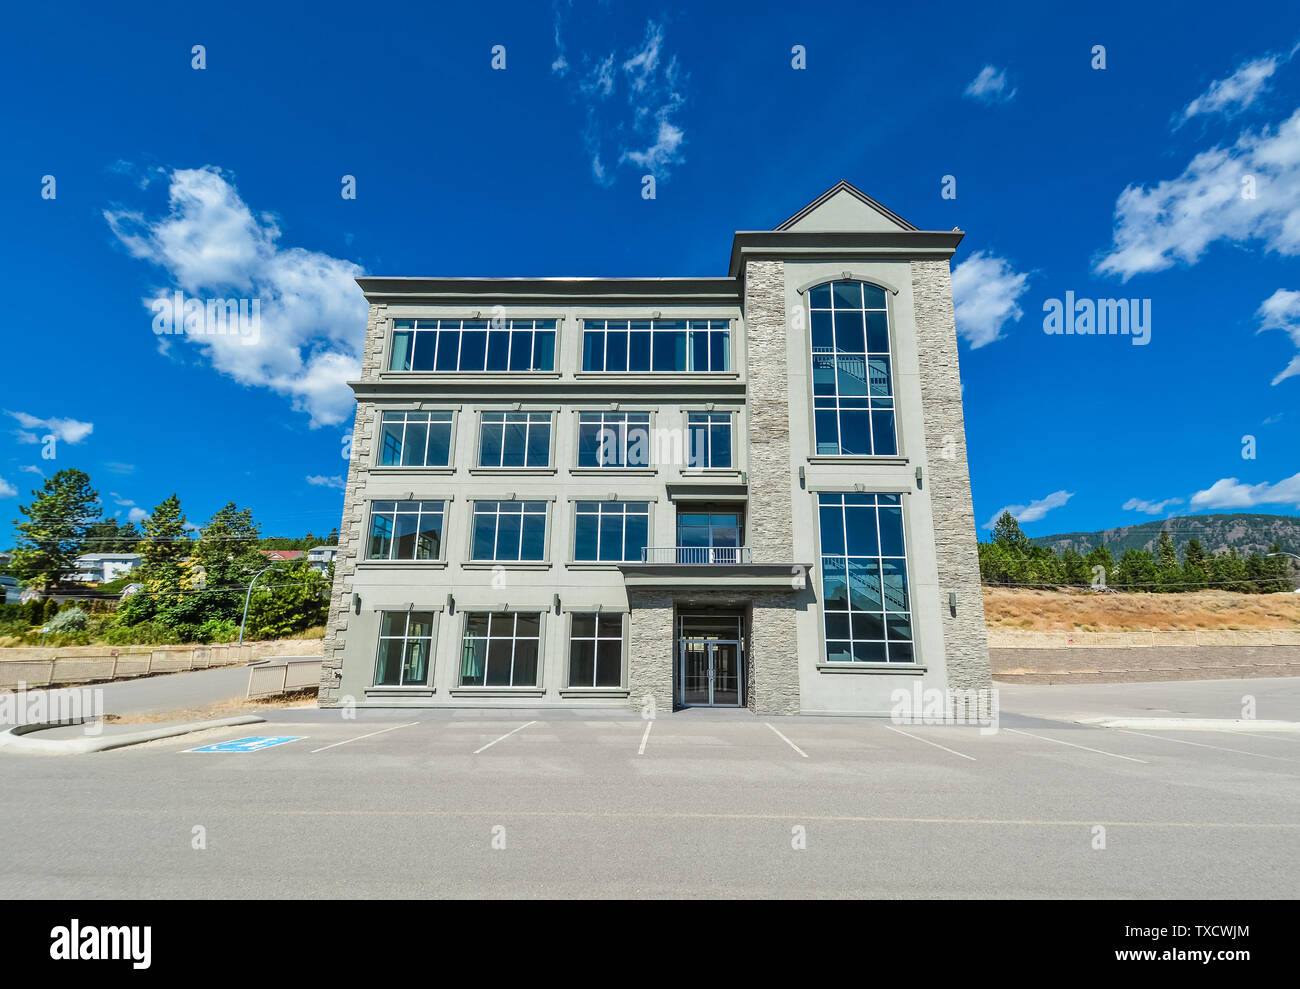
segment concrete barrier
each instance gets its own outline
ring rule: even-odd
[[[990,648],[993,678],[998,681],[1047,684],[1056,683],[1113,683],[1300,676],[1300,646],[1280,645],[1252,646],[1172,646],[1071,649],[1053,648]]]
[[[250,666],[249,682],[246,696],[250,699],[277,695],[319,686],[322,656],[307,657],[285,657],[262,661]]]
[[[1174,646],[1255,646],[1300,646],[1300,630],[1192,630],[1105,632],[1055,630],[1043,631],[1002,628],[994,626],[988,629],[989,648],[1030,649],[1169,647]]]
[[[30,688],[49,687],[126,679],[157,674],[238,665],[270,657],[318,657],[322,654],[323,640],[274,640],[254,643],[168,646],[106,646],[39,648],[0,648],[0,690],[16,688],[21,683]]]

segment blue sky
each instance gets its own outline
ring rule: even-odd
[[[6,222],[0,253],[15,300],[5,314],[0,396],[0,531],[44,475],[72,465],[89,471],[110,515],[145,511],[176,490],[193,522],[232,500],[251,507],[268,534],[326,533],[338,523],[351,409],[348,390],[365,328],[355,275],[723,275],[733,230],[771,228],[843,177],[922,228],[968,231],[954,262],[967,426],[977,525],[1011,505],[1030,534],[1118,526],[1188,512],[1300,510],[1300,79],[1300,20],[1292,4],[1258,3],[1238,17],[1213,7],[1091,3],[1079,12],[1046,11],[1041,4],[864,7],[860,4],[607,4],[573,3],[224,5],[191,12],[175,5],[52,4],[12,9],[0,52],[6,154],[0,160]],[[265,300],[257,341],[158,337],[146,301],[181,287],[190,297],[254,295]],[[1072,292],[1077,299],[1150,299],[1150,339],[1045,334],[1044,304]],[[656,175],[656,199],[641,198],[641,175]],[[343,175],[356,177],[356,199],[340,196]],[[505,70],[491,68],[494,45],[505,46]],[[805,46],[806,69],[792,67],[794,45]],[[954,177],[956,198],[943,198],[944,176]]]

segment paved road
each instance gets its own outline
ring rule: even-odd
[[[108,714],[127,715],[204,706],[232,698],[243,698],[246,694],[249,675],[248,666],[241,665],[207,670],[168,674],[115,682],[65,688],[69,690],[103,690],[103,711]]]
[[[1150,714],[1154,705],[1189,715],[1235,717],[1245,689],[1261,696],[1259,718],[1297,718],[1300,680],[1151,685],[1152,694],[1129,687],[1005,688],[1000,732],[953,726],[896,726],[880,720],[805,718],[765,719],[696,711],[660,717],[649,730],[638,717],[569,712],[363,712],[349,722],[333,711],[285,711],[268,724],[184,737],[87,757],[0,757],[7,798],[0,806],[0,897],[348,897],[449,896],[710,897],[1294,897],[1300,881],[1300,739],[1186,730],[1143,734],[1075,725],[1060,714]],[[298,737],[298,741],[239,755],[186,752],[199,745],[256,734]]]

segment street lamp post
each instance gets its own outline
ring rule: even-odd
[[[244,634],[247,615],[253,587],[257,580],[264,574],[278,565],[274,563],[256,574],[252,579],[247,590],[245,603],[242,616],[238,644],[242,645]]]
[[[1300,561],[1300,555],[1284,551],[1282,552],[1265,554],[1268,557],[1288,557]]]

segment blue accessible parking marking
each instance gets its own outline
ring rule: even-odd
[[[253,752],[305,738],[307,736],[251,736],[243,738],[226,741],[185,751],[190,752],[203,752],[236,753]]]

